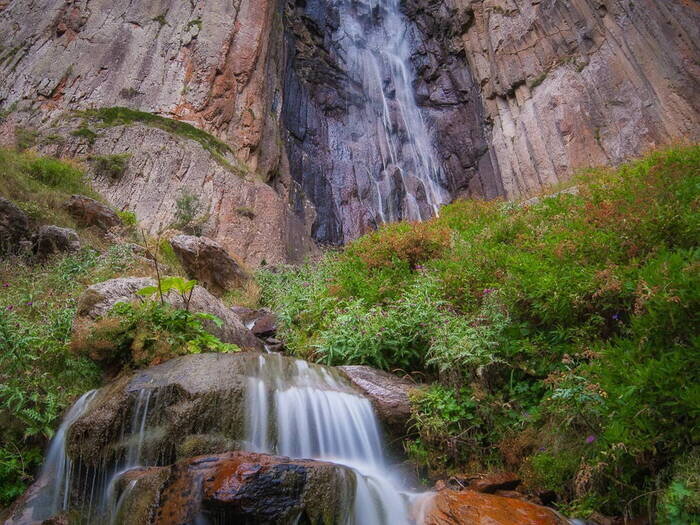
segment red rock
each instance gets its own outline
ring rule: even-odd
[[[443,490],[422,502],[420,511],[424,517],[423,525],[566,525],[567,521],[551,509],[516,499],[508,498],[466,490],[462,491]]]

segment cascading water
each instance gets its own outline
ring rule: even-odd
[[[412,84],[414,76],[410,66],[411,51],[407,35],[408,22],[400,9],[400,0],[335,0],[339,13],[340,23],[334,37],[344,54],[346,74],[361,86],[366,102],[349,112],[351,129],[366,127],[377,131],[382,165],[373,178],[377,196],[377,211],[381,222],[403,220],[423,220],[437,214],[440,206],[450,198],[442,185],[443,173],[429,131],[417,104]],[[403,196],[402,203],[396,196]]]

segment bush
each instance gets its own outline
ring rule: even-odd
[[[186,189],[182,189],[176,201],[176,207],[174,227],[194,235],[201,235],[204,223],[208,219],[207,215],[202,214],[204,207],[199,196]]]
[[[154,365],[177,356],[205,352],[232,352],[240,350],[236,345],[224,343],[205,329],[202,323],[207,321],[220,325],[221,321],[212,315],[201,313],[194,313],[152,301],[139,304],[120,303],[114,306],[108,315],[97,322],[88,336],[74,342],[74,349],[108,365],[120,364],[125,366],[136,367]]]
[[[96,174],[100,176],[104,176],[116,181],[123,176],[126,171],[131,155],[126,153],[125,154],[105,155],[92,155],[87,158],[93,166]]]

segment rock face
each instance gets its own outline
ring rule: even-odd
[[[65,205],[66,210],[71,214],[76,221],[85,226],[95,226],[105,231],[122,224],[122,222],[118,215],[107,206],[95,200],[85,196],[79,195],[73,195]]]
[[[170,243],[190,278],[198,280],[203,286],[216,295],[221,295],[227,291],[239,286],[249,278],[244,269],[228,254],[226,250],[217,243],[209,238],[186,235],[178,235],[170,238]]]
[[[28,240],[30,232],[28,219],[25,213],[9,200],[0,197],[0,254],[13,253],[18,253],[20,251],[20,242]]]
[[[566,178],[582,166],[618,163],[649,148],[680,140],[700,141],[700,47],[700,10],[693,1],[542,0],[520,3],[513,0],[393,0],[365,13],[366,4],[342,0],[281,2],[270,0],[208,0],[204,2],[57,1],[9,2],[0,14],[0,98],[2,142],[20,127],[37,128],[40,151],[64,157],[131,154],[125,174],[115,179],[90,170],[92,183],[117,209],[132,209],[153,236],[174,222],[178,196],[185,190],[202,200],[204,233],[250,265],[301,261],[313,248],[310,238],[326,243],[343,243],[387,220],[430,215],[433,190],[439,203],[457,197],[520,198]],[[229,147],[231,153],[211,152],[189,130],[185,136],[137,121],[104,124],[70,111],[120,106],[192,124]],[[434,185],[421,184],[417,174],[428,164]],[[381,91],[381,110],[369,104],[367,93]],[[430,144],[431,154],[415,155],[418,144]],[[418,107],[414,113],[401,110],[400,99]],[[377,63],[382,67],[357,77],[365,65]],[[366,49],[375,49],[377,60],[367,60]],[[362,85],[370,76],[373,88]],[[384,37],[389,46],[376,45]]]
[[[420,502],[421,510],[417,513],[423,516],[423,525],[461,525],[465,524],[476,525],[568,525],[568,521],[561,517],[550,509],[520,500],[465,490],[465,491],[442,490]]]
[[[568,177],[577,168],[618,163],[647,149],[680,139],[700,141],[700,67],[696,59],[700,54],[700,10],[695,3],[682,0],[626,2],[608,0],[536,1],[522,3],[511,0],[451,0],[434,4],[426,10],[424,0],[411,0],[409,9],[419,24],[427,18],[436,22],[433,27],[454,36],[451,42],[465,52],[471,74],[480,90],[493,162],[497,167],[503,194],[512,200]]]
[[[391,434],[397,436],[402,436],[406,434],[408,421],[411,413],[411,407],[409,394],[420,386],[412,382],[371,367],[360,365],[338,367],[344,374],[364,395],[370,399],[377,414]]]
[[[129,302],[137,300],[137,292],[143,288],[156,285],[156,281],[149,278],[117,278],[93,285],[88,287],[79,301],[77,317],[74,323],[74,329],[86,330],[93,321],[106,314],[117,302]],[[224,342],[237,344],[241,349],[258,351],[263,349],[262,343],[243,324],[238,317],[217,298],[200,286],[196,286],[191,297],[189,305],[191,311],[211,314],[219,318],[223,323],[221,327],[209,322],[205,323],[206,327],[215,335]],[[167,302],[177,308],[185,308],[184,299],[172,292],[164,297]]]
[[[41,226],[35,237],[34,246],[35,253],[38,258],[42,259],[58,253],[71,252],[76,252],[80,250],[81,244],[77,233],[72,229],[53,226]]]

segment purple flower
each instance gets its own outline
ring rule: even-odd
[[[619,320],[619,315],[617,314],[613,314],[612,317],[613,320]]]
[[[302,281],[301,286],[305,287],[309,287],[310,285],[310,283],[308,282],[303,282]]]
[[[30,301],[26,303],[26,305],[31,307],[33,304],[33,303],[34,302]]]
[[[6,307],[6,310],[11,311],[12,311],[14,307],[13,305],[10,305]]]
[[[9,283],[8,284],[7,282],[3,284],[4,289],[5,288],[8,288],[10,286]]]
[[[597,439],[595,435],[590,435],[586,437],[585,442],[588,444],[590,444],[596,441],[596,439]]]
[[[483,290],[483,295],[487,295],[494,292],[496,290],[489,288],[487,288]]]

